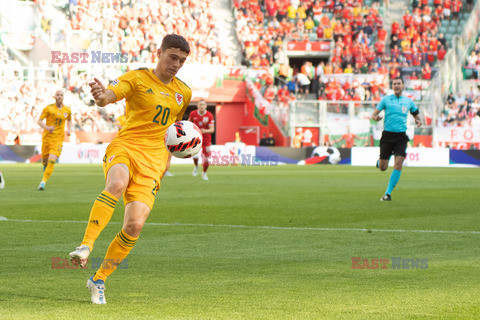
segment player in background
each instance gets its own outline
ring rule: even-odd
[[[340,141],[345,140],[345,148],[351,148],[355,146],[355,139],[363,140],[367,140],[369,138],[367,137],[361,137],[351,132],[350,127],[351,126],[347,126],[347,133],[343,135],[339,138],[330,142],[333,145],[340,142]]]
[[[410,98],[402,96],[404,85],[402,78],[398,77],[393,80],[392,85],[394,94],[386,96],[380,101],[372,115],[373,121],[379,121],[383,118],[378,114],[383,110],[385,111],[384,130],[380,142],[380,158],[377,163],[377,167],[382,171],[387,170],[389,160],[392,154],[395,155],[394,169],[390,177],[389,183],[386,191],[380,200],[383,201],[391,201],[391,194],[400,178],[401,172],[406,155],[406,150],[409,139],[406,133],[408,112],[412,114],[418,127],[421,127],[422,123],[418,109]]]
[[[53,172],[55,164],[62,151],[63,142],[65,138],[65,124],[67,121],[67,129],[66,133],[68,137],[72,129],[71,109],[63,104],[64,95],[63,91],[59,90],[54,94],[55,103],[49,105],[44,108],[37,123],[43,128],[42,145],[42,159],[44,170],[42,179],[37,189],[44,192],[46,184]]]
[[[208,180],[207,172],[209,165],[208,159],[211,153],[211,136],[215,130],[215,126],[214,118],[211,112],[207,111],[207,104],[205,100],[199,100],[197,106],[197,110],[193,110],[190,114],[188,120],[196,124],[202,132],[203,138],[202,147],[203,165],[202,180]],[[192,174],[193,176],[197,176],[198,170],[198,166],[199,154],[193,157],[194,164],[194,168]]]
[[[94,243],[111,218],[119,197],[123,196],[125,211],[123,226],[108,247],[103,264],[87,282],[87,286],[90,290],[92,303],[105,304],[105,281],[127,256],[134,246],[154,203],[156,194],[160,188],[160,181],[170,165],[171,155],[164,145],[164,136],[167,129],[173,123],[182,119],[191,99],[192,93],[190,88],[175,76],[184,63],[190,51],[189,43],[181,36],[174,34],[165,36],[157,53],[158,61],[155,69],[143,68],[128,72],[113,81],[107,88],[96,78],[90,84],[91,92],[97,106],[102,107],[126,98],[126,124],[106,149],[103,167],[106,180],[105,188],[96,199],[91,210],[84,237],[79,247],[69,255],[70,259],[84,264],[94,247]]]

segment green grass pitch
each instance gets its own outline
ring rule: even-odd
[[[0,222],[0,319],[338,319],[480,319],[480,170],[475,168],[405,168],[389,203],[379,201],[387,185],[391,169],[383,173],[372,167],[330,166],[211,167],[208,182],[191,176],[192,166],[173,166],[171,172],[176,176],[164,178],[155,204],[138,242],[128,257],[127,269],[116,270],[106,283],[107,306],[91,305],[86,281],[95,271],[89,264],[89,269],[52,269],[52,257],[65,258],[82,240],[91,205],[104,186],[103,172],[100,165],[57,165],[45,192],[35,190],[42,176],[41,165],[0,165],[7,187],[0,191],[0,215],[10,220]],[[111,221],[97,241],[91,257],[103,258],[109,243],[120,229],[123,218],[123,202],[119,201]],[[352,256],[367,259],[390,259],[386,269],[352,269]],[[392,257],[404,259],[429,259],[427,268],[408,268],[393,269]]]

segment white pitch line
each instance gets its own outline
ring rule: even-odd
[[[179,223],[147,223],[144,225],[157,226],[180,226],[203,227],[216,227],[233,228],[256,229],[288,230],[301,230],[324,231],[361,231],[365,232],[369,231],[374,232],[387,232],[410,233],[436,233],[459,234],[480,234],[480,231],[466,231],[444,230],[413,230],[391,229],[378,229],[356,228],[331,228],[309,227],[289,227],[267,226],[257,226],[237,225],[215,224],[201,224]],[[82,223],[86,225],[87,221],[80,221],[68,220],[64,221],[48,220],[23,220],[9,219],[0,216],[0,221],[17,222],[49,223]],[[121,222],[109,222],[109,224],[124,224]]]

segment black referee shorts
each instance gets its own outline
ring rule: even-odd
[[[398,132],[400,133],[395,132],[383,131],[382,136],[380,142],[380,159],[386,160],[390,159],[391,155],[406,157],[406,150],[409,139],[405,132]]]

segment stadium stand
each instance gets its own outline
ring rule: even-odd
[[[463,71],[464,79],[467,80],[473,79],[474,80],[478,80],[479,78],[480,62],[480,35],[479,35],[476,42],[471,49],[466,59],[465,63],[463,67]]]
[[[406,94],[418,102],[422,101],[452,45],[454,36],[461,33],[473,7],[470,1],[441,0],[412,1],[400,20],[392,21],[387,19],[385,13],[387,9],[385,2],[368,0],[361,1],[233,0],[232,7],[237,34],[243,54],[242,64],[248,68],[248,74],[255,87],[270,105],[272,114],[277,116],[283,128],[288,132],[289,110],[292,102],[303,100],[356,102],[357,107],[362,103],[374,103],[389,92],[389,80],[401,75],[406,82]],[[66,2],[36,1],[33,5],[42,19],[40,35],[46,40],[72,50],[85,51],[95,48],[128,54],[128,66],[124,64],[86,67],[68,64],[45,65],[45,60],[33,69],[33,76],[25,62],[8,47],[0,42],[0,72],[5,79],[0,86],[0,99],[7,108],[2,108],[0,122],[4,130],[35,130],[38,117],[43,107],[52,101],[53,88],[66,88],[65,103],[72,107],[76,130],[95,132],[114,132],[114,120],[123,113],[123,105],[110,106],[104,109],[90,108],[91,102],[87,82],[91,74],[102,74],[105,79],[111,80],[135,65],[155,62],[155,50],[165,34],[176,32],[185,35],[192,47],[189,64],[234,66],[234,59],[223,51],[212,9],[214,0],[169,1],[161,5],[156,1],[107,0],[79,0]],[[477,96],[467,98],[466,93],[455,92],[456,106],[448,103],[437,122],[447,126],[476,125]],[[287,41],[309,42],[322,41],[330,44],[330,52],[326,58],[312,60],[307,57],[288,64]],[[478,67],[480,63],[480,38],[472,48],[463,68],[465,79],[478,78]],[[427,118],[433,118],[435,113],[426,111]],[[347,110],[343,107],[333,107],[339,110]]]
[[[72,29],[77,30],[88,30],[96,32],[106,30],[109,42],[113,44],[114,48],[113,52],[120,52],[129,54],[129,62],[154,62],[156,50],[161,40],[166,34],[175,33],[185,35],[191,46],[191,51],[190,63],[214,64],[229,64],[233,63],[222,51],[215,27],[215,22],[211,12],[212,0],[202,1],[198,0],[186,1],[169,1],[162,3],[155,1],[126,1],[114,0],[108,1],[92,0],[88,1],[80,0],[76,3],[70,3],[67,10]]]

